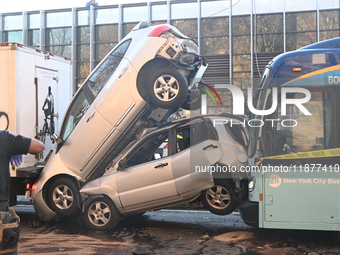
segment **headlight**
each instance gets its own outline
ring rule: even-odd
[[[248,181],[248,191],[251,192],[254,190],[255,186],[256,178],[254,177],[250,177]]]

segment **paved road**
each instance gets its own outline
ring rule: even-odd
[[[321,254],[340,254],[340,244],[332,238],[332,233],[317,231],[299,231],[254,229],[244,224],[237,212],[227,216],[218,216],[205,211],[162,210],[148,213],[138,218],[125,219],[116,230],[108,231],[96,231],[87,229],[74,219],[65,220],[61,222],[45,224],[35,228],[29,227],[37,218],[32,206],[24,206],[16,206],[15,209],[21,219],[21,235],[19,243],[19,254],[46,254],[50,255],[71,254],[93,255],[108,254],[130,255],[139,254],[169,254],[173,255],[196,254],[304,254],[312,255]]]

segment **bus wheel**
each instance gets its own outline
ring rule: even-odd
[[[212,187],[206,190],[202,193],[201,198],[202,203],[206,209],[215,214],[220,215],[226,215],[232,213],[236,209],[237,205],[237,200],[232,180],[220,179],[215,179],[215,185]]]

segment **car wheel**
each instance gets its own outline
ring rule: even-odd
[[[187,81],[183,75],[175,69],[170,68],[166,68],[158,71],[153,74],[150,79],[147,88],[147,94],[149,99],[151,103],[158,107],[166,109],[179,108],[186,98],[188,91],[188,85]]]
[[[186,110],[195,110],[200,108],[201,106],[201,90],[196,90],[198,91],[189,91],[189,95],[188,95],[186,100],[184,102],[181,107],[182,108]]]
[[[70,216],[75,214],[79,211],[78,202],[79,190],[78,186],[75,182],[68,178],[62,177],[64,178],[58,178],[53,181],[49,187],[47,191],[47,203],[52,210],[56,213],[61,216]]]
[[[236,195],[234,189],[233,184],[231,180],[220,179],[216,179],[214,186],[206,190],[202,193],[201,198],[202,203],[206,209],[215,214],[222,215],[226,215],[231,213],[237,208]]]
[[[96,198],[91,201],[86,205],[82,218],[85,225],[89,228],[100,230],[108,230],[112,229],[117,226],[121,219],[121,215],[112,201],[112,200],[106,197],[99,197],[101,198]]]

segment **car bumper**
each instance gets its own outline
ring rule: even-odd
[[[199,83],[200,83],[205,72],[208,66],[208,64],[205,59],[202,59],[201,62],[200,66],[197,71],[190,84],[189,85],[189,89],[196,88],[197,88],[198,84]]]
[[[45,202],[42,195],[42,190],[36,194],[33,200],[33,204],[34,208],[40,219],[44,221],[45,222],[49,222],[55,218],[57,214],[50,209]]]
[[[240,211],[240,215],[242,219],[246,224],[250,226],[257,227],[259,226],[259,210],[258,203],[256,202],[251,202],[247,200],[244,200],[243,202],[238,205],[239,211]]]

